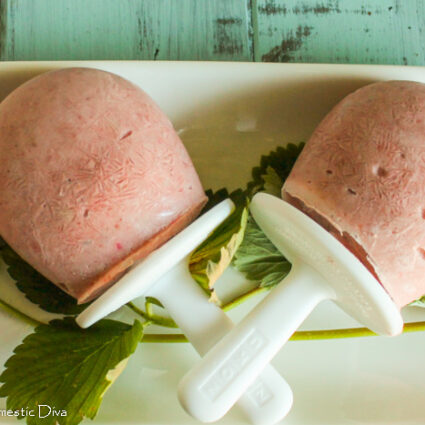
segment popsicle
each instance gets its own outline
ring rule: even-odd
[[[400,308],[425,294],[425,215],[424,211],[425,189],[423,182],[425,171],[425,84],[405,81],[393,81],[373,84],[360,89],[343,99],[324,119],[311,136],[282,189],[283,200],[266,194],[257,194],[251,204],[251,211],[256,221],[270,239],[292,263],[291,273],[228,334],[183,378],[179,389],[181,399],[203,400],[204,396],[200,390],[216,372],[225,366],[236,352],[250,339],[257,340],[257,350],[247,357],[245,367],[230,379],[219,400],[210,400],[211,404],[225,405],[238,396],[280,349],[318,303],[330,298],[361,323],[380,334],[393,336],[401,333],[403,325]]]
[[[375,275],[397,305],[401,307],[425,295],[425,188],[424,184],[425,156],[425,84],[400,80],[373,84],[358,90],[341,101],[319,126],[308,143],[308,149],[301,154],[283,188],[282,197],[306,213],[330,232],[361,260],[364,265]]]
[[[0,234],[22,257],[53,282],[82,303],[101,295],[76,321],[86,327],[136,297],[142,295],[164,275],[162,282],[163,293],[156,292],[198,351],[203,354],[232,327],[232,323],[218,307],[210,303],[190,276],[185,259],[232,210],[233,204],[228,199],[186,227],[198,215],[206,200],[202,186],[188,154],[168,119],[148,95],[135,85],[114,74],[88,68],[69,68],[40,75],[15,90],[0,105]],[[275,370],[269,367],[258,382],[241,398],[239,403],[247,416],[255,424],[274,424],[287,414],[292,402],[291,389]]]
[[[138,87],[114,74],[87,68],[72,68],[45,73],[25,83],[10,94],[0,105],[0,233],[19,255],[55,284],[83,303],[97,296],[113,283],[133,263],[146,255],[182,229],[198,215],[206,200],[202,186],[188,154],[168,119],[151,98]]]

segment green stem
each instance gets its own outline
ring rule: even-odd
[[[359,328],[333,329],[327,330],[305,331],[296,331],[290,339],[292,341],[301,341],[318,340],[363,337],[378,336],[374,332],[364,327]],[[145,334],[143,337],[142,342],[149,343],[179,343],[188,342],[187,338],[181,334]],[[251,297],[270,290],[270,287],[258,287],[251,290],[229,302],[223,305],[222,308],[224,311],[228,311],[236,307],[244,302]],[[419,322],[408,323],[404,325],[403,333],[425,331],[425,321]],[[147,314],[141,311],[143,318]]]
[[[146,299],[145,304],[145,308],[146,314],[150,317],[154,315],[154,313],[153,304],[149,302]]]
[[[182,334],[144,334],[142,338],[141,342],[146,343],[184,343],[188,342],[187,338]]]
[[[137,314],[141,316],[144,320],[150,322],[150,324],[153,324],[165,327],[172,328],[177,328],[177,326],[173,320],[171,319],[154,314],[149,314],[144,311],[131,302],[130,302],[126,304],[126,305]]]
[[[403,333],[416,332],[421,331],[425,331],[425,321],[419,321],[421,322],[416,322],[406,323],[404,326]]]
[[[333,329],[329,330],[303,331],[295,332],[290,339],[292,341],[307,341],[316,340],[337,339],[346,338],[363,337],[378,336],[374,332],[366,328],[360,328]],[[145,334],[143,337],[142,342],[149,343],[179,343],[188,342],[187,338],[181,334]],[[425,331],[425,321],[419,322],[405,323],[403,333],[408,333],[412,332]]]
[[[0,300],[0,308],[8,313],[14,317],[15,317],[25,322],[30,325],[35,327],[43,323],[29,316],[18,310],[14,307],[2,300]]]
[[[270,290],[270,288],[268,287],[257,287],[247,292],[222,306],[223,311],[228,311],[236,307],[244,302],[251,297]]]
[[[141,317],[147,321],[149,321],[149,317],[143,310],[138,307],[133,303],[131,302],[127,303],[126,306],[132,310],[137,314],[141,316]]]

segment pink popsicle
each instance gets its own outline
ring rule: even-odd
[[[134,262],[144,257],[182,229],[197,216],[207,199],[190,158],[169,120],[148,95],[135,85],[117,75],[93,69],[72,68],[42,74],[19,87],[0,104],[0,234],[20,255],[46,277],[82,303],[94,298],[109,287]]]
[[[283,198],[305,212],[328,230],[353,252],[378,279],[397,305],[401,307],[425,294],[425,84],[403,81],[391,81],[368,85],[349,95],[333,108],[317,128],[303,150],[282,190]]]

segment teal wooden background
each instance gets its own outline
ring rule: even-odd
[[[0,60],[110,59],[213,60],[396,64],[425,65],[425,0],[333,0],[327,1],[301,0],[0,0]]]

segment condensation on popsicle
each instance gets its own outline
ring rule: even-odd
[[[198,215],[206,200],[202,186],[188,154],[168,118],[145,92],[125,79],[107,72],[85,68],[71,68],[42,74],[19,87],[0,104],[0,234],[21,256],[45,276],[81,302],[85,302],[98,295],[119,278],[128,267],[151,252],[181,230]]]
[[[329,231],[357,256],[378,279],[398,306],[402,307],[425,294],[425,85],[417,82],[391,81],[368,85],[347,96],[321,122],[304,148],[282,190],[283,198],[305,212]]]

